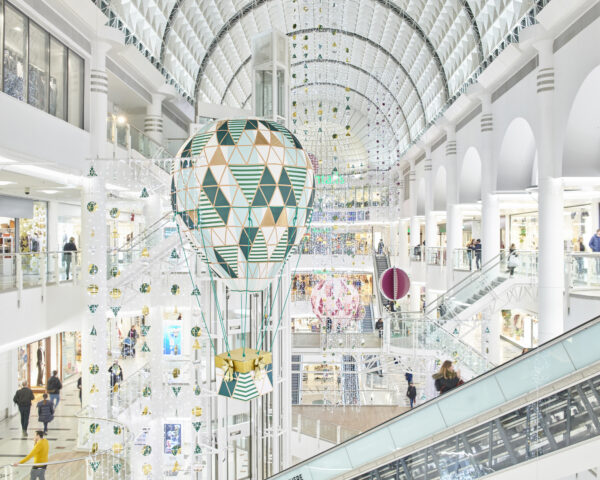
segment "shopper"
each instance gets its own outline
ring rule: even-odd
[[[379,338],[382,338],[383,336],[383,332],[384,324],[382,318],[379,318],[376,323],[375,326],[376,330],[378,330],[379,334]]]
[[[441,394],[445,393],[462,384],[463,382],[460,377],[460,372],[455,370],[452,361],[446,359],[443,363],[439,371],[431,377],[435,380],[435,389]]]
[[[474,241],[474,239],[471,239],[466,245],[466,251],[469,268],[470,272],[472,269],[472,259],[475,248]]]
[[[380,239],[379,244],[378,242],[377,254],[379,255],[383,255],[384,251],[384,244],[383,239]]]
[[[62,384],[60,380],[57,375],[58,371],[54,370],[47,384],[47,391],[50,396],[50,400],[52,403],[55,411],[60,401],[60,391],[62,388]]]
[[[481,269],[482,251],[482,247],[481,240],[477,239],[474,245],[474,251],[476,262],[476,267],[478,270]]]
[[[514,275],[514,270],[518,267],[520,263],[518,255],[515,244],[513,243],[510,247],[507,262],[508,271],[511,277]]]
[[[48,434],[48,425],[54,418],[54,408],[52,402],[48,400],[48,394],[44,392],[43,396],[43,400],[37,403],[38,417],[39,421],[44,424],[44,434]]]
[[[111,376],[110,381],[111,388],[114,390],[115,385],[119,384],[123,379],[123,372],[121,366],[119,365],[117,360],[115,360],[112,366],[108,370]]]
[[[332,319],[329,317],[327,317],[326,320],[326,333],[331,333],[332,327]]]
[[[414,404],[416,403],[416,394],[417,396],[416,388],[413,382],[410,382],[408,389],[406,394],[410,401],[410,409],[414,408]]]
[[[70,237],[68,242],[63,246],[63,262],[65,263],[66,271],[66,279],[69,280],[71,263],[73,259],[73,255],[72,252],[77,252],[77,248],[74,242],[75,242],[74,237]]]
[[[590,249],[595,253],[600,253],[600,229],[598,229],[595,235],[590,239],[589,244]],[[600,276],[600,258],[596,258],[596,274]]]
[[[78,379],[77,383],[77,387],[79,391],[80,406],[81,404],[82,406],[82,378],[81,375]]]
[[[583,276],[584,270],[584,258],[580,255],[576,255],[577,267],[577,272],[579,277]],[[583,237],[579,237],[575,243],[574,241],[574,251],[578,253],[585,253],[585,246],[583,242]]]
[[[22,382],[22,388],[17,391],[14,396],[13,401],[18,406],[20,415],[22,430],[23,437],[27,437],[27,430],[29,422],[30,412],[32,403],[35,397],[31,389],[28,387],[27,382]]]
[[[13,466],[17,466],[28,462],[32,457],[34,461],[34,465],[31,471],[30,480],[45,480],[45,473],[48,461],[49,447],[48,440],[44,438],[45,433],[37,430],[34,439],[34,446],[30,453],[18,463],[14,463]]]

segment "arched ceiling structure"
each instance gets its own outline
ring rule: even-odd
[[[292,59],[292,98],[300,111],[305,103],[313,102],[316,85],[329,103],[351,104],[364,113],[363,125],[381,124],[387,147],[399,153],[408,147],[490,57],[496,54],[497,48],[536,4],[535,0],[112,0],[106,7],[135,38],[139,48],[192,103],[197,100],[241,107],[247,105],[252,88],[251,75],[251,40],[259,33],[272,29],[283,31],[289,36]],[[330,112],[325,115],[327,121],[334,121]],[[371,105],[366,112],[364,106]]]

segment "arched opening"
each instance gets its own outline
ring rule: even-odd
[[[505,134],[501,145],[498,163],[497,191],[521,191],[531,186],[534,174],[534,167],[537,163],[537,150],[535,138],[532,128],[526,120],[520,117],[513,120],[508,127]]]
[[[481,200],[481,183],[482,167],[480,155],[475,147],[469,147],[465,154],[460,172],[459,183],[459,203],[475,203]]]
[[[575,97],[567,122],[563,155],[562,170],[563,176],[571,177],[600,176],[600,88],[600,66],[597,66],[584,80]]]
[[[433,188],[433,210],[437,211],[441,211],[446,210],[446,171],[445,167],[441,166],[437,170],[435,174]]]

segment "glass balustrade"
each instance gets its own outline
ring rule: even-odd
[[[446,266],[446,247],[426,247],[426,261],[427,265],[438,266]]]
[[[571,253],[566,256],[566,264],[567,284],[571,289],[583,291],[591,289],[596,289],[600,288],[600,253],[585,253]]]

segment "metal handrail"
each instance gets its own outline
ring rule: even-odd
[[[137,246],[159,230],[165,222],[168,219],[172,217],[172,212],[168,212],[161,217],[152,224],[145,229],[140,234],[136,236],[134,242],[124,243],[121,247],[115,248],[109,248],[109,252],[112,253],[122,252],[126,251],[131,250]]]

